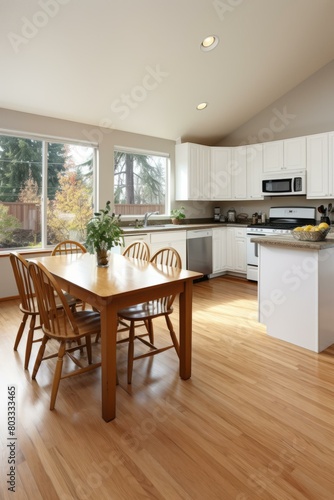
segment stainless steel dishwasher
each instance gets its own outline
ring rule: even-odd
[[[212,229],[199,229],[197,230],[193,230],[187,231],[187,269],[203,273],[204,277],[212,273]]]

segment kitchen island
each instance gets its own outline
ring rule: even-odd
[[[255,241],[259,246],[259,276],[258,287],[259,321],[266,326],[268,335],[319,353],[334,343],[334,302],[332,293],[334,281],[334,234],[330,233],[326,240],[317,242],[299,241],[290,236],[256,237]]]

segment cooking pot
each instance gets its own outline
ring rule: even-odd
[[[227,221],[230,222],[236,222],[236,210],[234,209],[229,209],[227,212]]]

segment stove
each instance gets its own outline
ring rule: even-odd
[[[269,213],[269,219],[268,223],[260,224],[250,224],[247,228],[247,234],[256,234],[261,233],[274,234],[272,233],[281,234],[289,234],[292,229],[298,226],[306,225],[310,224],[315,226],[316,220],[316,207],[271,207]]]
[[[254,281],[258,281],[258,244],[250,241],[250,240],[256,236],[277,235],[290,234],[291,230],[296,227],[310,224],[315,226],[316,222],[316,207],[287,207],[271,207],[269,213],[269,219],[268,223],[260,224],[250,224],[247,228],[247,278]]]

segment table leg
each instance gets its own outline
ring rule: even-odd
[[[101,373],[102,395],[102,417],[107,422],[115,418],[116,414],[116,347],[117,325],[117,309],[111,303],[100,309],[101,319]]]
[[[179,296],[179,329],[180,339],[179,337],[180,345],[180,377],[183,379],[189,379],[191,375],[192,340],[192,288],[193,284],[191,280],[184,281],[184,291]]]

